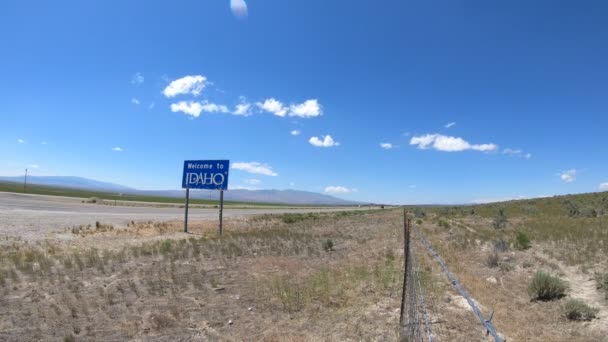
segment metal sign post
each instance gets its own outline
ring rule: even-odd
[[[222,233],[222,229],[223,213],[223,202],[224,194],[223,190],[220,190],[220,200],[219,219],[219,234],[221,237]]]
[[[187,223],[188,219],[189,189],[197,189],[220,190],[219,231],[219,235],[222,235],[223,213],[223,191],[227,190],[228,186],[229,166],[229,160],[186,160],[184,166],[182,180],[182,188],[186,189],[185,219],[184,222],[184,231],[188,233]]]
[[[189,188],[186,188],[186,194],[185,207],[185,211],[184,228],[184,232],[187,233],[188,233],[188,218],[189,200]]]

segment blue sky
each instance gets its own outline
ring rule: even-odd
[[[0,5],[0,128],[0,175],[21,175],[25,167],[37,175],[76,175],[147,189],[179,189],[184,159],[231,159],[230,188],[297,189],[328,193],[355,200],[400,203],[457,203],[608,190],[608,119],[608,4],[604,1],[405,1],[247,0],[247,13],[231,10],[231,0],[169,1],[1,1]]]

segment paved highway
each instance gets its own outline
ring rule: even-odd
[[[118,226],[124,226],[131,220],[139,221],[146,220],[161,221],[179,219],[183,219],[184,208],[159,208],[140,206],[112,206],[82,203],[83,199],[77,198],[34,195],[0,192],[0,238],[7,236],[22,236],[26,238],[34,238],[34,235],[39,235],[77,225],[93,224],[97,221]],[[343,208],[266,208],[238,209],[224,208],[224,217],[239,217],[262,214],[275,213],[293,213],[324,212],[346,210]],[[202,219],[218,219],[218,209],[189,209],[189,219],[193,220]]]

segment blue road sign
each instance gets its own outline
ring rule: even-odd
[[[184,165],[182,181],[182,188],[197,189],[224,190],[228,190],[229,160],[200,160],[196,161],[184,161]]]

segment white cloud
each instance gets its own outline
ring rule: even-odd
[[[273,98],[268,98],[270,99],[267,99],[262,103],[259,102],[256,104],[260,109],[273,114],[280,117],[284,117],[287,113],[288,112],[288,108],[283,105],[283,103]]]
[[[155,107],[155,103],[153,102],[149,104],[148,109],[151,110]]]
[[[166,97],[170,98],[182,94],[190,94],[196,96],[200,95],[208,83],[207,78],[201,75],[189,75],[182,78],[173,81],[164,89],[163,93]]]
[[[41,143],[42,145],[46,145],[48,143],[46,141],[42,141]]]
[[[446,124],[445,127],[446,128],[450,128],[456,125],[456,123],[454,122],[450,122]]]
[[[533,158],[532,157],[532,154],[530,153],[528,153],[524,155],[524,158],[529,159]]]
[[[358,190],[354,189],[350,189],[346,187],[342,186],[327,186],[324,191],[326,192],[324,193],[339,194],[343,194],[355,192]]]
[[[122,152],[124,150],[120,147],[114,147],[113,146],[112,151],[118,152]]]
[[[245,184],[256,185],[260,183],[261,183],[261,181],[257,179],[248,179],[243,182],[247,183]]]
[[[576,179],[577,174],[577,170],[573,169],[562,172],[560,175],[560,179],[566,183],[571,183],[575,181]]]
[[[18,140],[17,138],[17,142],[21,144],[25,143],[25,141],[24,140],[19,138]]]
[[[602,191],[608,191],[608,182],[604,182],[599,185],[599,190]]]
[[[321,136],[321,138],[314,136],[309,139],[309,143],[317,147],[330,147],[339,146],[340,144],[339,142],[335,142],[331,136],[329,135],[325,135],[327,136]]]
[[[220,105],[206,101],[201,102],[189,101],[181,101],[177,103],[171,104],[171,112],[182,112],[185,114],[195,117],[199,117],[201,112],[214,113],[218,112],[223,113],[228,113],[230,112],[225,105]]]
[[[380,147],[384,149],[392,149],[394,146],[390,143],[380,143]]]
[[[259,174],[269,176],[278,176],[278,174],[272,170],[272,167],[266,164],[261,163],[257,162],[237,162],[232,164],[232,169],[242,170],[254,174]]]
[[[310,99],[301,104],[291,104],[290,109],[289,116],[294,116],[304,118],[316,117],[322,115],[322,111],[321,106],[316,99]]]
[[[301,131],[299,130],[293,130],[289,133],[293,136],[297,136],[301,134]]]
[[[290,182],[289,185],[290,187],[294,187],[296,184],[294,182]]]
[[[251,105],[252,104],[243,102],[244,103],[237,104],[234,111],[233,110],[232,114],[242,116],[247,116],[251,115]]]
[[[243,0],[231,0],[230,2],[231,10],[234,16],[240,19],[244,19],[247,18],[248,14],[248,10],[246,2]]]
[[[177,103],[171,104],[171,111],[174,112],[182,112],[185,114],[195,117],[199,117],[202,110],[202,105],[198,102],[188,101],[190,102],[182,101]]]
[[[471,144],[462,138],[447,136],[439,134],[427,134],[422,136],[415,136],[411,138],[410,143],[412,145],[417,145],[419,149],[427,149],[432,148],[439,151],[450,152],[456,152],[468,150],[472,150],[486,152],[494,151],[499,147],[494,144]]]
[[[136,98],[132,98],[131,100],[131,104],[132,103],[136,105],[139,105],[140,103],[140,101]]]
[[[229,109],[224,105],[220,105],[206,101],[204,101],[200,103],[201,105],[201,109],[203,112],[214,113],[218,112],[223,113],[230,113]]]
[[[132,76],[131,83],[137,86],[138,86],[144,83],[144,78],[143,76],[139,71]]]
[[[40,167],[39,165],[35,164],[31,164],[26,167],[34,169],[39,169]]]

